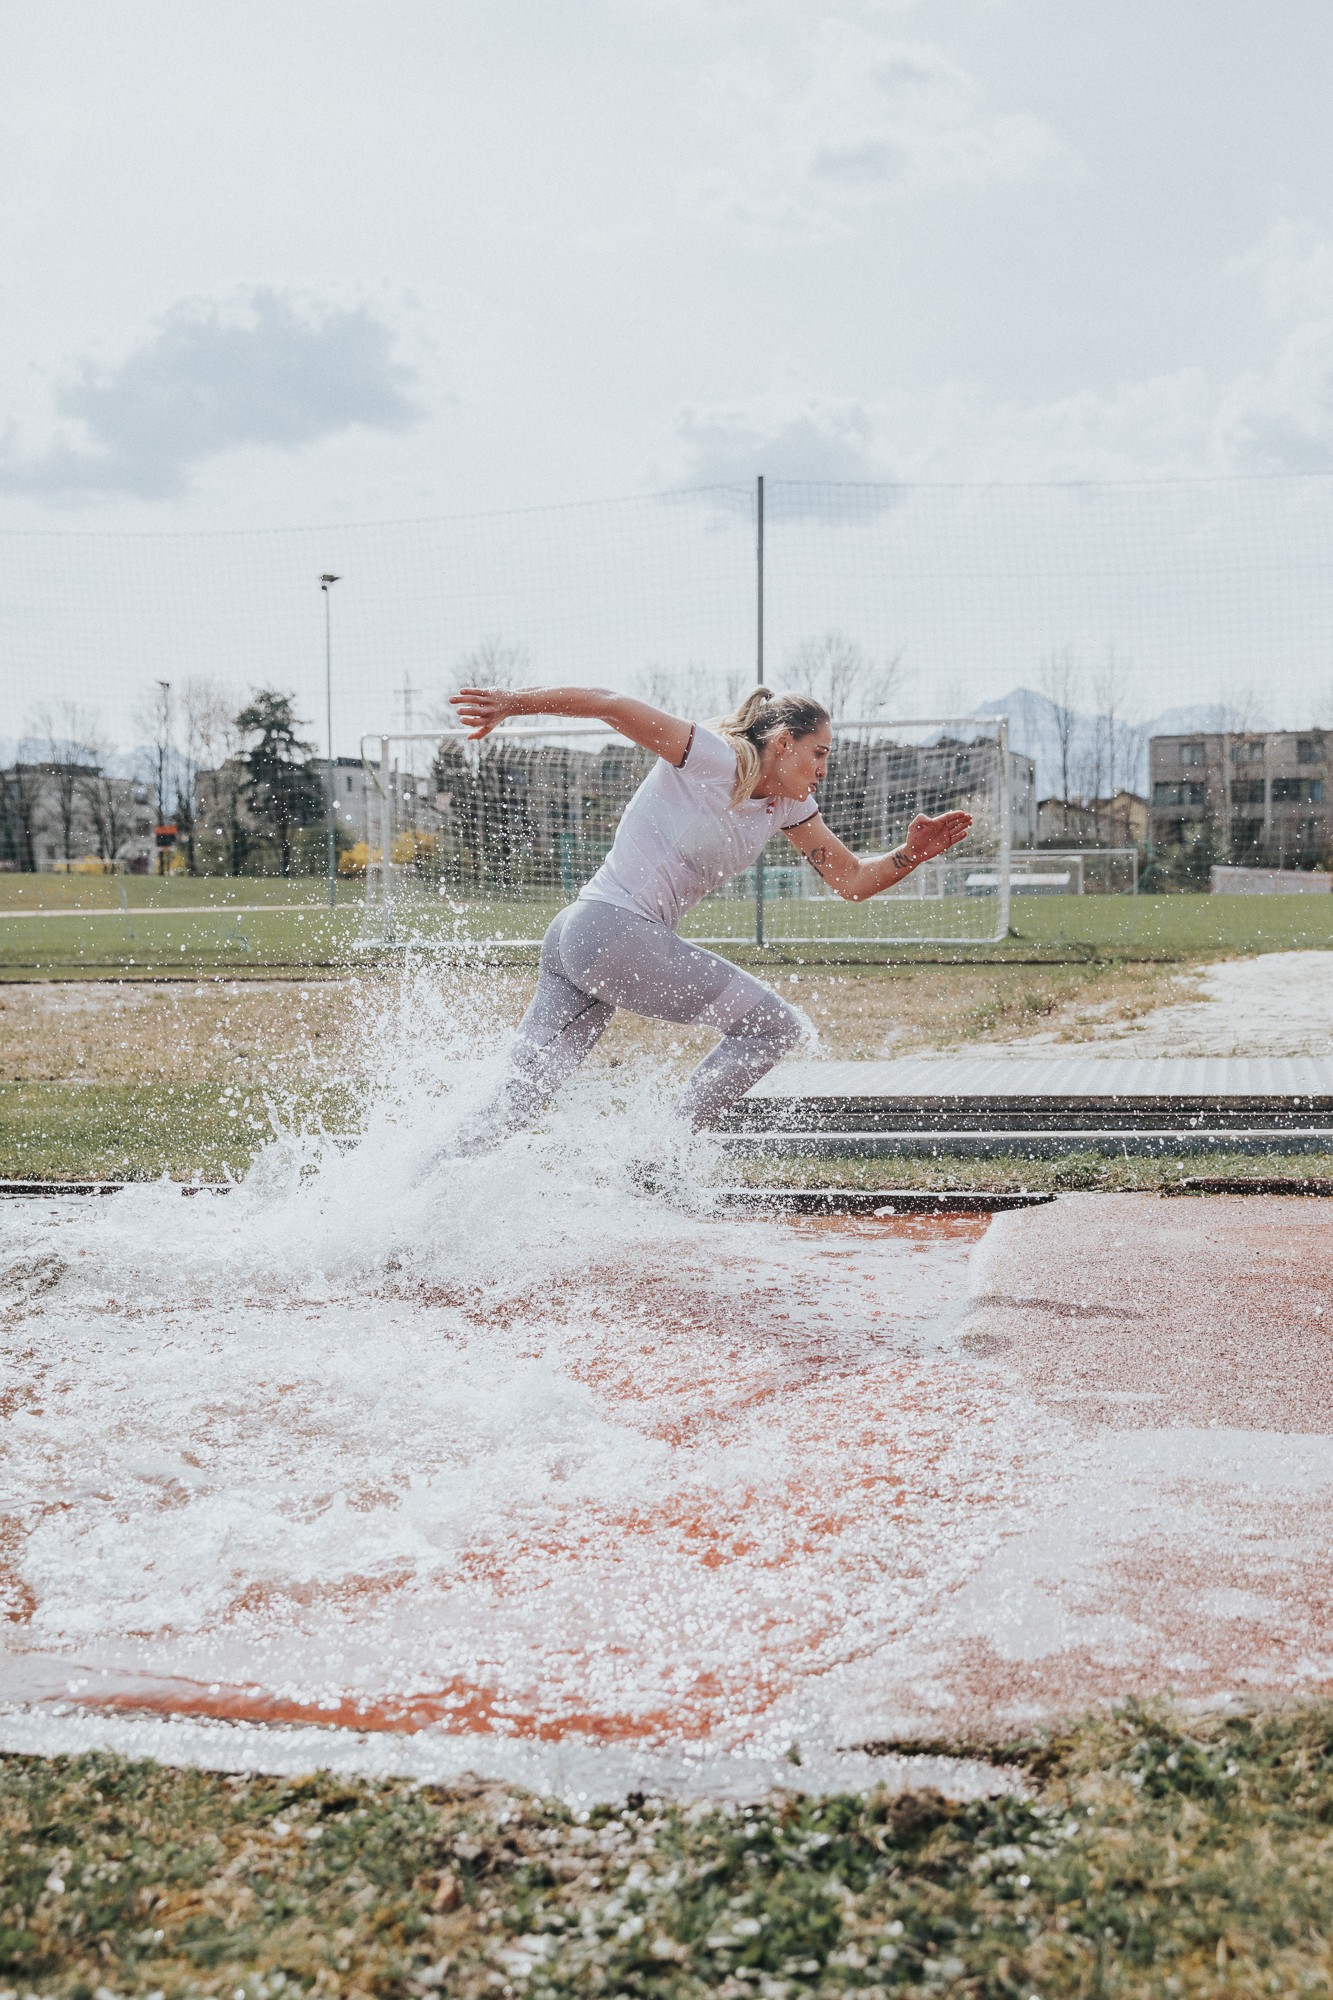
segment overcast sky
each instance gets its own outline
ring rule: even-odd
[[[1333,10],[1326,0],[846,0],[160,0],[53,0],[7,11],[0,99],[0,391],[0,528],[142,531],[291,525],[522,507],[752,477],[971,480],[1302,471],[1333,465]]]

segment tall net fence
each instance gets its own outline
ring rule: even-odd
[[[683,493],[481,516],[216,534],[0,533],[0,631],[9,739],[27,734],[40,709],[70,701],[98,708],[107,739],[128,750],[140,732],[142,698],[159,682],[206,676],[239,701],[258,684],[290,690],[311,735],[323,733],[325,661],[320,574],[333,573],[334,749],[351,754],[362,732],[430,726],[463,671],[527,672],[534,679],[737,689],[753,677],[756,653],[755,492],[716,487]],[[1189,482],[973,487],[766,482],[766,672],[779,685],[805,670],[838,678],[841,654],[820,644],[834,634],[893,683],[897,712],[967,714],[1017,686],[1038,687],[1049,659],[1068,653],[1084,673],[1087,704],[1110,673],[1126,714],[1146,719],[1171,706],[1245,700],[1301,726],[1333,684],[1333,474]]]
[[[697,718],[728,707],[754,678],[758,663],[757,494],[750,487],[716,486],[696,491],[489,515],[225,534],[0,534],[0,648],[7,698],[0,726],[0,763],[63,746],[117,771],[172,770],[187,787],[241,752],[233,717],[257,687],[290,694],[303,738],[322,754],[330,696],[333,753],[359,770],[362,733],[426,737],[398,748],[405,779],[426,788],[450,693],[464,680],[601,684],[648,694]],[[1016,766],[1029,757],[1034,790],[1093,796],[1145,785],[1144,730],[1164,726],[1308,726],[1333,720],[1333,475],[1026,486],[858,485],[768,480],[764,498],[764,673],[770,685],[804,687],[825,699],[837,717],[1009,715]],[[1064,700],[1098,717],[1070,770],[1024,693],[1061,685]],[[369,848],[369,812],[352,769],[337,778],[346,839]],[[225,867],[237,843],[210,846],[202,828],[199,865]],[[327,685],[322,575],[336,575],[331,594]]]
[[[1146,720],[1174,706],[1225,704],[1306,719],[1333,687],[1333,474],[1268,478],[1023,486],[861,486],[770,483],[766,502],[768,620],[778,659],[791,659],[808,635],[836,625],[868,648],[898,660],[906,677],[934,690],[941,709],[966,709],[1017,686],[1039,689],[1050,661],[1067,656],[1082,674],[1082,700],[1092,707],[1109,679],[1124,714]]]

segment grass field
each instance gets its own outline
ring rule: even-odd
[[[340,906],[330,914],[322,881],[0,876],[0,1178],[214,1177],[243,1171],[270,1133],[272,1110],[346,1130],[355,1127],[358,1033],[367,1009],[399,979],[404,954],[366,945],[360,886],[340,885]],[[1192,968],[1216,956],[1298,946],[1333,948],[1333,898],[1050,898],[1015,903],[1015,933],[1004,945],[947,952],[737,948],[733,954],[771,978],[812,1020],[825,1056],[876,1057],[1042,1031],[1075,1043],[1096,1027],[1128,1022],[1179,993]],[[834,1162],[813,1171],[864,1185],[1099,1187],[1160,1185],[1181,1170],[1173,1162],[1084,1158],[1052,1162]],[[681,1072],[711,1045],[709,1034],[619,1016],[594,1059],[610,1066],[640,1057]],[[516,1021],[531,988],[534,952],[500,950],[472,960],[495,1022]],[[554,906],[509,904],[469,913],[473,930],[503,920],[511,932],[539,932]],[[439,908],[421,899],[403,906],[403,929],[441,939]]]
[[[582,1812],[489,1786],[442,1792],[403,1782],[218,1776],[98,1756],[0,1761],[0,1978],[12,1994],[212,1996],[256,2000],[279,1994],[501,1996],[518,1992],[548,2000],[624,1995],[667,2000],[913,1995],[995,2000],[1204,2000],[1328,1994],[1333,1966],[1333,1710],[1315,1705],[1253,1719],[1130,1708],[992,1751],[1013,1766],[1027,1794],[956,1805],[933,1793],[773,1798],[759,1807],[678,1809],[649,1798]]]
[[[0,875],[0,979],[221,974],[232,977],[361,966],[402,955],[380,944],[376,913],[366,911],[360,885],[340,885],[338,908],[329,912],[324,884],[316,880],[129,878]],[[719,947],[751,964],[780,964],[874,960],[986,962],[1103,957],[1145,961],[1294,948],[1333,948],[1333,898],[1105,897],[1015,898],[1011,936],[1000,944],[896,945],[886,938],[880,906],[807,902],[772,905],[769,928],[793,933],[762,950],[752,942],[748,903],[706,905],[688,920],[685,933],[734,932],[734,942]],[[503,902],[453,906],[424,895],[404,895],[397,906],[396,939],[428,950],[491,945],[502,955],[525,961],[559,904]],[[833,944],[794,933],[811,922],[836,927],[846,938]],[[975,921],[975,906],[959,918]]]

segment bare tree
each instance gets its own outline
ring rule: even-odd
[[[1227,861],[1253,857],[1236,851],[1235,806],[1236,760],[1240,752],[1232,737],[1243,738],[1258,726],[1259,701],[1252,683],[1236,687],[1228,677],[1221,686],[1215,719],[1216,731],[1221,735],[1221,759],[1220,784],[1222,803],[1221,851]]]
[[[209,793],[213,832],[223,841],[226,872],[233,877],[243,873],[251,843],[251,825],[245,800],[249,774],[245,760],[246,734],[239,726],[225,692],[216,690],[216,704],[207,720],[206,755],[212,764],[212,782]]]
[[[3,811],[7,834],[7,843],[14,852],[20,871],[35,872],[37,867],[35,836],[38,824],[41,789],[43,773],[40,764],[23,758],[24,743],[20,742],[15,760],[9,770],[0,774],[0,807]]]
[[[49,772],[49,788],[54,801],[61,842],[62,857],[68,863],[74,859],[74,830],[83,779],[91,759],[91,742],[96,730],[95,719],[77,703],[66,700],[56,712],[47,706],[38,716],[38,728],[45,742]]]
[[[500,687],[514,687],[522,684],[532,671],[531,657],[526,646],[519,642],[506,640],[496,633],[484,637],[455,663],[453,678],[455,686]]]
[[[139,775],[152,794],[154,810],[158,824],[170,823],[174,798],[177,755],[175,740],[175,707],[172,684],[166,680],[155,680],[145,691],[136,709],[135,721],[137,730],[145,737],[143,767]],[[158,864],[160,873],[167,870],[167,854],[161,851]]]
[[[197,832],[197,796],[200,773],[213,764],[219,747],[229,740],[233,702],[220,684],[205,676],[189,676],[183,684],[178,710],[182,729],[174,763],[175,813],[177,824],[184,831],[187,872],[192,876],[198,873]]]
[[[1132,789],[1138,777],[1143,755],[1144,741],[1142,725],[1130,722],[1126,715],[1127,679],[1122,661],[1113,646],[1108,648],[1103,667],[1093,676],[1093,695],[1096,707],[1086,765],[1090,781],[1088,795],[1094,809],[1097,839],[1106,838],[1103,808],[1123,789]]]
[[[754,684],[752,677],[741,669],[715,670],[696,662],[676,669],[659,666],[649,668],[638,677],[637,691],[646,701],[692,720],[706,719],[730,713],[736,709]]]
[[[120,848],[134,824],[127,780],[112,775],[106,768],[112,754],[111,749],[94,724],[88,739],[88,768],[80,780],[83,801],[93,828],[99,856],[105,862],[113,863],[118,859]]]
[[[1128,791],[1135,791],[1142,777],[1146,746],[1145,728],[1144,724],[1121,719],[1119,736],[1120,784],[1113,787],[1113,791],[1122,788]]]
[[[172,695],[172,684],[165,680],[155,680],[145,691],[136,708],[135,725],[144,738],[145,766],[142,775],[152,794],[155,812],[160,823],[169,819],[173,796],[173,781],[176,756],[175,739],[175,706]]]
[[[1080,697],[1081,672],[1072,649],[1066,646],[1060,653],[1051,655],[1044,664],[1041,673],[1041,691],[1048,702],[1057,740],[1060,768],[1060,797],[1065,804],[1069,803],[1079,716],[1077,703]]]
[[[888,660],[875,661],[860,645],[838,630],[829,630],[820,636],[802,640],[791,655],[787,671],[793,686],[823,702],[834,722],[859,716],[870,718],[891,710],[901,698],[906,678],[900,652]]]

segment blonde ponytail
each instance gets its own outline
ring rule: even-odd
[[[737,774],[731,801],[738,805],[751,797],[760,778],[762,745],[785,729],[796,739],[809,735],[830,720],[827,711],[811,697],[788,693],[774,695],[764,686],[756,686],[732,714],[709,723],[734,749],[737,760]]]

